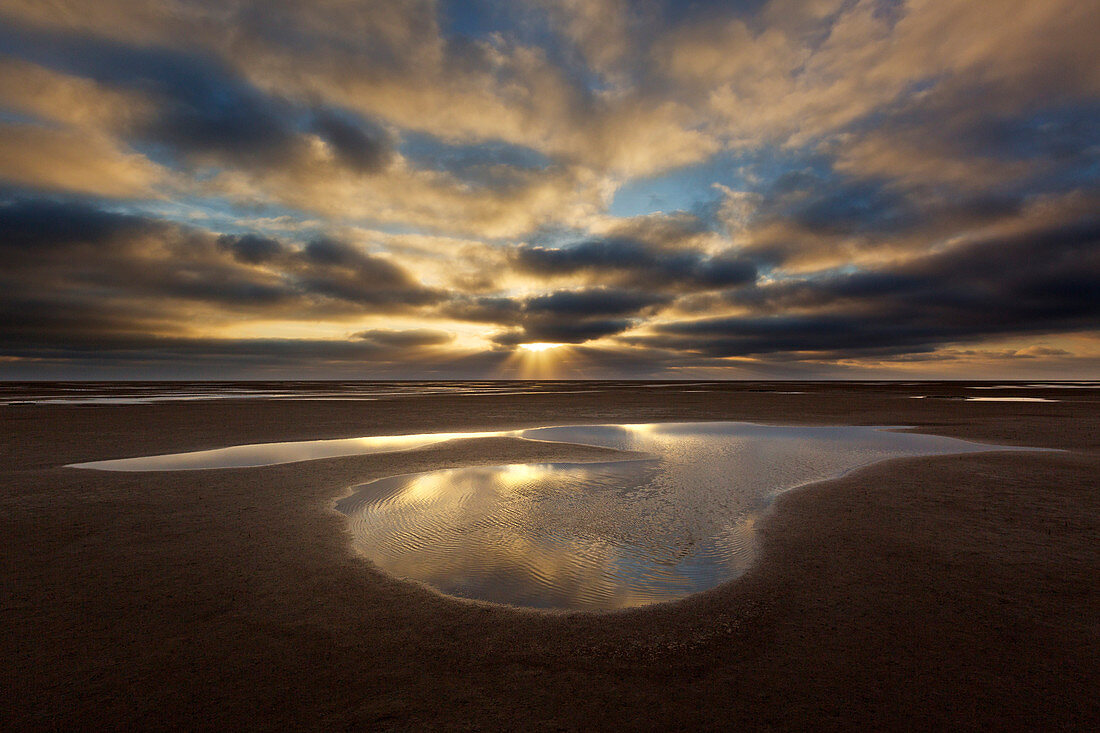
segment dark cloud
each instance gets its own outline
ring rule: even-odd
[[[496,141],[483,141],[477,144],[453,144],[425,134],[411,133],[404,136],[400,148],[402,154],[418,168],[445,172],[469,186],[502,190],[514,186],[521,186],[535,172],[549,173],[555,166],[547,156],[532,149]]]
[[[231,252],[237,261],[249,264],[258,264],[271,261],[286,254],[286,247],[280,242],[272,238],[254,234],[246,234],[242,235],[222,235],[217,238],[218,245]]]
[[[313,132],[327,142],[339,163],[359,173],[377,172],[393,160],[393,140],[380,126],[349,112],[322,107],[303,109],[300,105],[257,88],[234,69],[211,56],[160,47],[138,46],[102,39],[53,35],[43,32],[30,32],[17,36],[0,37],[0,47],[7,45],[25,58],[71,75],[94,80],[110,88],[131,90],[153,103],[155,112],[150,119],[140,119],[125,133],[150,149],[151,155],[201,159],[250,168],[289,166],[306,154],[305,132]]]
[[[740,257],[759,263],[761,268],[831,266],[840,261],[857,261],[863,254],[890,251],[921,251],[937,239],[1022,217],[1035,197],[1035,187],[1011,185],[961,191],[951,187],[927,186],[914,191],[884,176],[861,177],[832,169],[833,162],[814,159],[814,166],[788,171],[755,192],[751,215],[736,225],[738,238],[744,242]]]
[[[525,311],[529,314],[546,314],[569,317],[590,317],[594,315],[612,315],[633,314],[651,306],[668,303],[669,297],[633,291],[601,289],[594,290],[576,291],[562,290],[530,298],[525,301]]]
[[[1091,145],[1100,138],[1100,102],[1092,101],[1088,103],[1066,104],[1047,106],[1023,115],[990,114],[973,116],[952,130],[957,134],[955,142],[960,148],[983,156],[1002,159],[1033,159],[1048,163],[1072,163],[1076,168],[1084,158],[1096,158],[1099,152],[1090,150]],[[918,118],[913,124],[925,125],[930,120]]]
[[[60,43],[47,41],[44,52],[28,54],[32,60],[117,88],[133,90],[151,99],[158,106],[154,118],[132,132],[140,138],[186,155],[210,155],[222,160],[249,165],[272,165],[284,163],[296,154],[302,144],[294,127],[292,106],[254,87],[231,69],[210,57],[163,48],[135,46],[104,40],[82,38]]]
[[[805,230],[826,234],[840,234],[849,235],[870,232],[881,234],[895,233],[912,227],[918,223],[918,210],[914,203],[883,181],[856,180],[840,183],[831,180],[827,186],[816,180],[812,189],[813,195],[801,200],[782,214]]]
[[[373,173],[385,168],[393,158],[392,142],[387,134],[377,125],[369,124],[346,113],[341,114],[331,110],[315,110],[312,130],[329,143],[339,159],[352,169],[364,173]]]
[[[363,305],[384,306],[388,304],[423,305],[438,300],[439,295],[420,286],[410,274],[390,260],[365,253],[350,244],[330,238],[320,238],[309,242],[302,250],[292,255],[286,267],[297,285],[307,292],[341,301]]]
[[[893,186],[889,180],[844,176],[827,169],[817,170],[811,168],[785,172],[761,192],[761,199],[753,214],[754,225],[761,228],[779,220],[788,229],[814,237],[825,236],[839,236],[848,237],[868,235],[884,237],[910,231],[924,223],[921,204]]]
[[[623,332],[633,326],[640,317],[672,301],[670,296],[626,290],[597,288],[586,290],[562,290],[520,299],[493,297],[458,299],[447,305],[446,314],[453,318],[491,323],[507,330],[493,338],[495,342],[504,345],[538,341],[569,343],[579,343]]]
[[[271,166],[288,163],[300,151],[302,143],[291,123],[289,107],[265,95],[224,69],[205,61],[176,56],[154,64],[140,58],[133,61],[144,72],[138,77],[127,75],[111,81],[128,83],[152,92],[161,105],[160,113],[154,123],[138,132],[154,143],[166,144],[187,154],[212,155],[218,159],[239,164]]]
[[[454,334],[440,330],[428,329],[395,330],[381,329],[373,329],[354,333],[353,338],[363,342],[382,347],[390,347],[403,348],[446,345],[454,340]]]
[[[440,295],[422,286],[399,266],[334,239],[317,239],[302,246],[255,235],[217,235],[171,222],[109,212],[80,202],[12,199],[0,204],[0,319],[6,324],[0,336],[7,347],[29,342],[70,343],[126,333],[165,334],[190,330],[191,326],[243,316],[254,318],[311,319],[408,310],[437,301]]]
[[[0,248],[15,253],[24,251],[32,252],[37,248],[58,248],[80,242],[106,241],[124,229],[136,231],[146,228],[146,222],[142,218],[111,213],[89,206],[56,202],[48,199],[12,200],[5,201],[0,198],[0,219],[3,234],[0,238]]]
[[[504,332],[493,336],[492,340],[496,343],[505,346],[513,346],[524,343],[540,342],[576,344],[620,333],[631,327],[632,323],[629,319],[588,319],[580,321],[566,321],[543,319],[526,323],[522,330]]]
[[[562,248],[522,245],[513,252],[516,269],[537,276],[587,276],[597,281],[629,286],[670,290],[721,288],[752,282],[758,276],[755,264],[733,252],[712,256],[696,250],[663,250],[636,240],[619,238],[586,241]]]
[[[318,238],[306,244],[302,251],[303,257],[313,263],[324,265],[345,267],[355,264],[361,257],[361,253],[346,243],[337,240],[326,238]]]
[[[1008,237],[990,238],[922,257],[890,269],[784,281],[729,293],[729,302],[753,311],[750,316],[714,318],[668,324],[657,328],[657,336],[638,340],[649,345],[696,351],[720,357],[807,352],[818,358],[837,358],[854,354],[895,354],[927,351],[945,343],[1018,334],[1066,332],[1091,329],[1100,317],[1100,220],[1088,220]]]
[[[483,296],[472,298],[458,298],[446,304],[444,314],[455,319],[478,322],[511,325],[515,324],[522,315],[524,309],[523,300],[499,296]]]

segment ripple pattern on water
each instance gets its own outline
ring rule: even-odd
[[[894,457],[1004,449],[959,440],[866,427],[784,427],[734,423],[669,423],[665,424],[551,427],[517,432],[522,437],[649,452],[655,459],[582,464],[558,463],[459,468],[386,478],[361,485],[335,506],[349,517],[356,548],[384,571],[423,582],[451,595],[537,608],[606,610],[677,599],[715,586],[744,572],[754,559],[754,526],[761,512],[778,492],[845,473],[862,465]]]
[[[677,423],[563,426],[475,433],[436,433],[233,446],[213,450],[75,464],[83,468],[119,471],[178,470],[243,467],[428,447],[444,441],[495,436],[596,446],[643,453],[654,457],[597,463],[554,463],[467,467],[385,478],[358,486],[335,506],[349,517],[355,547],[386,572],[426,583],[453,596],[540,608],[607,610],[676,599],[713,587],[744,572],[754,559],[756,521],[763,510],[779,492],[842,474],[860,466],[895,457],[1017,449],[873,427],[828,426],[822,427],[772,426],[732,422]]]

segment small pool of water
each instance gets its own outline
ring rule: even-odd
[[[254,467],[327,458],[414,449],[450,440],[487,437],[518,437],[527,431],[494,431],[490,432],[465,432],[372,436],[356,438],[251,444],[199,451],[71,464],[71,467],[111,471],[167,471]]]
[[[1048,398],[1029,397],[967,397],[965,401],[976,402],[1058,402],[1061,401]]]
[[[104,470],[184,470],[251,466],[420,447],[452,439],[498,436],[599,446],[648,453],[652,458],[588,463],[553,463],[466,467],[384,478],[359,485],[334,506],[348,517],[355,548],[389,574],[423,582],[448,595],[534,608],[588,610],[609,610],[683,598],[737,577],[751,565],[754,552],[754,526],[776,494],[806,484],[838,476],[860,466],[895,457],[1019,449],[872,427],[792,427],[730,422],[707,422],[548,427],[513,431],[429,434],[239,446],[209,451],[78,464]]]
[[[453,469],[386,478],[361,485],[335,506],[349,518],[356,548],[388,573],[424,582],[449,595],[527,607],[584,610],[609,610],[683,598],[741,575],[754,560],[754,525],[771,500],[784,490],[844,474],[857,467],[894,457],[985,451],[999,448],[954,439],[864,427],[777,427],[739,422],[552,427],[521,432],[522,437],[649,452],[654,459],[581,464],[573,463],[522,464]]]

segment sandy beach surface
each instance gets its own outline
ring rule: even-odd
[[[0,407],[0,520],[3,524],[2,668],[4,729],[172,728],[435,729],[1097,729],[1100,712],[1100,390],[1043,388],[1003,392],[1052,402],[972,402],[962,398],[1003,394],[959,384],[751,384],[644,386],[555,385],[538,394],[392,396],[371,400],[209,400],[140,404],[11,404]],[[997,444],[1060,449],[893,460],[783,495],[762,523],[758,561],[744,577],[682,601],[608,614],[554,614],[458,601],[380,573],[350,549],[344,520],[332,505],[356,483],[384,476],[453,466],[547,460],[602,461],[609,450],[495,438],[447,443],[432,448],[262,467],[191,472],[113,473],[66,468],[64,464],[261,442],[569,424],[707,419],[792,424],[907,425],[928,433]]]

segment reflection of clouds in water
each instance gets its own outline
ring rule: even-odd
[[[992,449],[960,440],[862,427],[781,427],[731,423],[674,424],[561,427],[522,431],[524,437],[648,451],[658,459],[586,464],[534,464],[452,469],[386,479],[366,484],[336,506],[350,516],[357,548],[387,572],[425,582],[448,594],[525,606],[583,609],[611,609],[680,598],[714,586],[744,572],[753,560],[755,521],[765,505],[778,492],[890,457]]]
[[[796,427],[727,422],[699,422],[550,427],[475,433],[440,433],[238,446],[199,452],[88,463],[81,467],[111,470],[179,470],[251,466],[424,447],[448,440],[497,436],[599,446],[649,453],[654,459],[575,464],[519,464],[451,469],[385,478],[364,485],[336,506],[350,518],[355,544],[361,552],[389,573],[425,582],[449,594],[523,606],[600,610],[671,600],[710,588],[743,572],[752,561],[755,519],[776,493],[888,458],[1001,449],[954,439],[864,427]]]
[[[620,511],[619,523],[610,521],[619,502],[608,496],[644,484],[653,472],[652,461],[635,461],[610,464],[576,465],[523,465],[445,470],[366,485],[362,491],[337,505],[351,516],[359,550],[390,573],[421,580],[453,594],[537,606],[595,605],[610,602],[620,606],[655,601],[645,590],[647,582],[637,587],[619,581],[628,566],[641,568],[668,561],[662,547],[633,546],[624,538],[625,527],[633,527],[642,537],[653,532],[635,523],[648,518],[643,510]]]
[[[556,426],[525,430],[520,433],[521,437],[537,440],[576,443],[626,450],[636,449],[640,437],[650,430],[650,425],[633,425]]]

